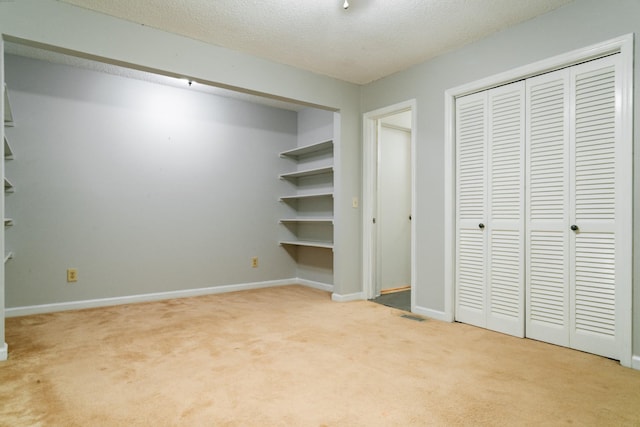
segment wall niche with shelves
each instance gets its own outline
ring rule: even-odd
[[[4,83],[3,88],[4,116],[3,153],[5,163],[13,159],[14,157],[9,138],[6,132],[8,128],[14,127],[14,120],[10,102],[7,85]],[[3,165],[2,169],[3,173],[4,189],[5,201],[3,204],[2,210],[4,221],[3,241],[4,251],[4,263],[13,258],[13,252],[7,247],[6,240],[6,228],[14,225],[14,220],[7,215],[7,209],[6,197],[9,193],[13,193],[15,189],[12,183],[6,176],[6,165]]]
[[[7,230],[14,224],[14,220],[6,215],[6,198],[7,194],[13,192],[14,188],[10,181],[6,178],[6,162],[13,159],[13,154],[7,133],[7,129],[14,126],[13,114],[9,100],[9,96],[6,83],[2,82],[2,98],[0,106],[2,111],[3,119],[2,135],[3,143],[3,161],[1,164],[0,173],[3,177],[4,183],[4,196],[0,205],[0,211],[4,219],[4,227],[0,236],[0,245],[3,251],[4,261],[1,268],[0,277],[0,361],[5,361],[8,357],[8,346],[5,340],[4,314],[5,306],[5,264],[14,256],[12,251],[7,247],[6,238]],[[0,59],[0,67],[3,67],[2,57]],[[0,53],[1,55],[3,46],[0,45]],[[1,72],[0,68],[0,75],[5,75]]]
[[[334,153],[335,137],[334,133],[335,113],[316,109],[307,109],[298,113],[298,142],[296,147],[280,153],[284,166],[278,178],[283,182],[283,192],[279,199],[283,206],[283,213],[279,221],[282,227],[279,243],[297,262],[297,278],[329,290],[333,285],[334,211]]]

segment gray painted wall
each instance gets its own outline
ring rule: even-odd
[[[560,54],[633,32],[640,33],[640,1],[636,0],[578,0],[555,11],[493,35],[480,41],[365,86],[362,92],[362,111],[366,112],[412,98],[417,100],[418,119],[414,129],[417,133],[417,234],[417,258],[418,262],[417,305],[439,311],[444,309],[444,226],[444,92],[448,89]],[[634,202],[634,247],[640,242],[640,175],[636,167],[634,182],[636,196]],[[636,277],[634,281],[634,325],[640,325],[640,280]],[[640,354],[640,327],[634,327],[634,354]],[[637,165],[640,140],[636,131],[634,139],[635,160]],[[634,259],[635,272],[640,266],[640,252],[635,250]],[[636,38],[635,50],[636,64],[640,56],[640,44]],[[635,66],[635,82],[640,81],[640,67]],[[640,99],[640,85],[635,85],[635,100]],[[640,129],[640,117],[635,113],[635,129]]]
[[[277,153],[297,146],[297,113],[143,81],[6,55],[6,76],[17,126],[7,129],[16,159],[7,162],[7,172],[17,189],[6,197],[8,216],[15,218],[15,226],[7,228],[7,246],[15,252],[15,258],[6,265],[6,304],[12,307],[169,291],[297,277],[295,261],[277,245],[280,209],[277,199],[284,187],[277,177],[284,163]],[[79,269],[79,282],[66,284],[66,268]],[[251,268],[251,256],[259,256],[259,268]]]
[[[360,90],[359,86],[223,48],[215,46],[111,17],[52,0],[25,0],[18,2],[0,2],[0,33],[8,39],[46,45],[55,50],[72,51],[81,56],[96,58],[104,62],[128,66],[139,69],[156,70],[169,75],[189,76],[197,81],[294,100],[311,105],[328,107],[340,111],[340,121],[336,126],[341,142],[335,155],[338,172],[335,176],[337,184],[335,200],[336,232],[336,254],[344,254],[343,258],[337,257],[334,269],[334,291],[339,294],[359,292],[361,287],[360,256],[360,211],[351,207],[351,197],[360,195]],[[343,261],[347,256],[352,258],[348,261]],[[357,262],[351,261],[355,254]]]

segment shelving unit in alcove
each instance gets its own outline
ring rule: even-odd
[[[281,153],[281,157],[287,157],[293,159],[298,160],[305,156],[320,153],[320,152],[329,150],[333,153],[333,140],[328,140],[308,145],[285,151]]]
[[[316,241],[293,240],[290,241],[286,240],[281,240],[280,243],[282,245],[286,245],[306,247],[322,248],[329,249],[333,249],[333,243],[327,243]]]
[[[324,174],[333,173],[333,167],[332,166],[328,167],[315,168],[299,171],[282,174],[280,176],[281,179],[293,179],[307,177]]]
[[[280,201],[289,205],[292,209],[293,217],[280,219],[280,223],[291,231],[292,238],[279,240],[281,245],[312,247],[326,249],[333,249],[333,140],[325,140],[320,142],[292,149],[280,153],[280,157],[292,160],[296,168],[295,171],[280,174],[280,179],[290,181],[294,194],[281,196]]]
[[[7,138],[5,134],[4,139],[4,159],[7,160],[12,160],[13,158],[13,153]]]
[[[7,87],[5,83],[4,85],[4,126],[7,127],[12,127],[13,125],[13,119],[12,112],[9,101]]]
[[[4,180],[4,189],[5,193],[10,193],[14,192],[14,188],[12,183],[5,177]]]
[[[317,193],[298,195],[288,196],[284,196],[280,197],[280,201],[286,202],[290,201],[294,201],[307,199],[320,198],[333,198],[333,192],[327,192],[323,193]]]
[[[280,222],[283,223],[326,223],[333,224],[333,218],[291,218],[289,219],[281,219]]]
[[[3,98],[4,106],[4,124],[5,128],[14,126],[13,116],[9,100],[7,87],[4,83],[4,94]],[[5,162],[13,159],[13,153],[6,133],[4,136],[4,145],[3,149]],[[4,183],[4,191],[5,195],[8,193],[13,193],[15,190],[13,185],[5,176],[3,177]],[[6,227],[13,226],[14,220],[5,216],[6,214],[3,210],[4,226]],[[13,252],[6,249],[6,243],[5,245],[4,263],[6,263],[9,259],[13,258]]]

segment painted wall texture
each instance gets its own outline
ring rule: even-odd
[[[7,196],[7,215],[15,219],[15,225],[6,229],[7,244],[16,256],[6,267],[6,307],[24,306],[274,280],[296,277],[295,260],[277,245],[280,209],[278,195],[284,190],[277,176],[284,163],[277,153],[297,146],[297,113],[183,89],[9,55],[5,58],[5,71],[17,125],[7,129],[15,157],[5,168],[18,189]],[[79,283],[68,284],[64,273],[69,266],[79,269]],[[251,268],[252,256],[259,256],[259,268]]]

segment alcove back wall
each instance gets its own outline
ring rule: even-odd
[[[179,88],[15,56],[5,56],[6,79],[17,126],[6,130],[16,157],[7,163],[7,175],[17,189],[6,197],[7,216],[15,218],[15,225],[7,229],[7,248],[14,251],[16,257],[6,264],[6,308],[294,278],[297,270],[294,260],[277,244],[282,184],[277,178],[284,164],[278,153],[297,145],[297,113],[203,93],[189,88]],[[78,268],[79,281],[74,284],[66,283],[66,268]],[[260,258],[260,268],[250,268],[253,255]]]

